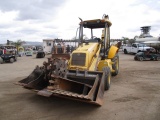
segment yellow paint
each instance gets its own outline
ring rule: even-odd
[[[100,58],[101,59],[99,55],[100,51],[100,46],[99,49],[95,56],[90,64],[89,71],[96,71],[97,70],[97,66],[99,62]]]
[[[115,46],[111,46],[108,53],[108,59],[110,59],[114,58],[114,57],[118,51],[118,48]]]
[[[112,70],[112,63],[111,59],[104,59],[106,60],[101,60],[98,65],[97,69],[98,71],[102,71],[104,67],[108,67],[107,66],[111,69],[109,70]]]
[[[69,65],[69,69],[77,69],[77,68],[81,70],[90,70],[88,69],[93,70],[95,67],[95,65],[99,55],[100,47],[99,43],[87,43],[89,44],[83,43],[83,45],[78,47],[77,49],[72,52],[72,54],[77,53],[82,53],[86,54],[85,66],[80,66],[72,65],[71,63],[72,59],[72,55],[71,54],[71,58],[69,62],[70,63]]]

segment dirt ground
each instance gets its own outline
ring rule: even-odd
[[[14,85],[13,83],[29,75],[35,67],[37,65],[42,65],[43,61],[48,60],[46,58],[36,59],[35,56],[29,57],[19,57],[17,62],[12,64],[8,63],[4,64],[0,64],[0,119],[3,120],[160,120],[160,61],[145,61],[141,62],[133,60],[134,55],[125,55],[120,51],[120,71],[118,76],[112,77],[112,82],[110,90],[105,92],[104,97],[104,102],[103,106],[99,107],[85,103],[55,97],[49,98],[44,97],[36,95],[34,92],[24,89],[20,86]]]

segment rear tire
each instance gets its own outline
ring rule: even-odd
[[[115,70],[115,72],[112,72],[112,76],[114,76],[118,75],[119,71],[119,55],[117,53],[114,58],[113,57],[112,62],[114,62],[114,64],[112,66],[113,70]]]
[[[104,67],[103,70],[105,72],[105,76],[104,87],[105,90],[109,90],[111,82],[110,79],[111,81],[111,72],[109,67]]]

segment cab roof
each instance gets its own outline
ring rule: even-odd
[[[83,28],[93,28],[91,29],[98,28],[104,28],[106,23],[107,23],[109,27],[113,24],[107,19],[96,19],[92,20],[86,20],[79,23],[85,27]]]

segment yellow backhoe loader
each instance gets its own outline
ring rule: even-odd
[[[84,21],[80,18],[81,22],[79,24],[79,46],[70,54],[52,54],[52,58],[48,58],[48,62],[44,62],[42,66],[37,66],[33,71],[27,78],[23,79],[16,83],[17,84],[22,86],[27,89],[34,90],[38,95],[47,96],[45,97],[56,96],[86,102],[98,105],[103,105],[103,99],[104,91],[110,89],[111,77],[117,75],[119,71],[119,65],[118,46],[110,46],[110,26],[113,24],[109,20],[108,15],[103,15],[102,19],[86,20]],[[100,38],[94,36],[99,34]],[[87,37],[91,34],[90,38]]]

